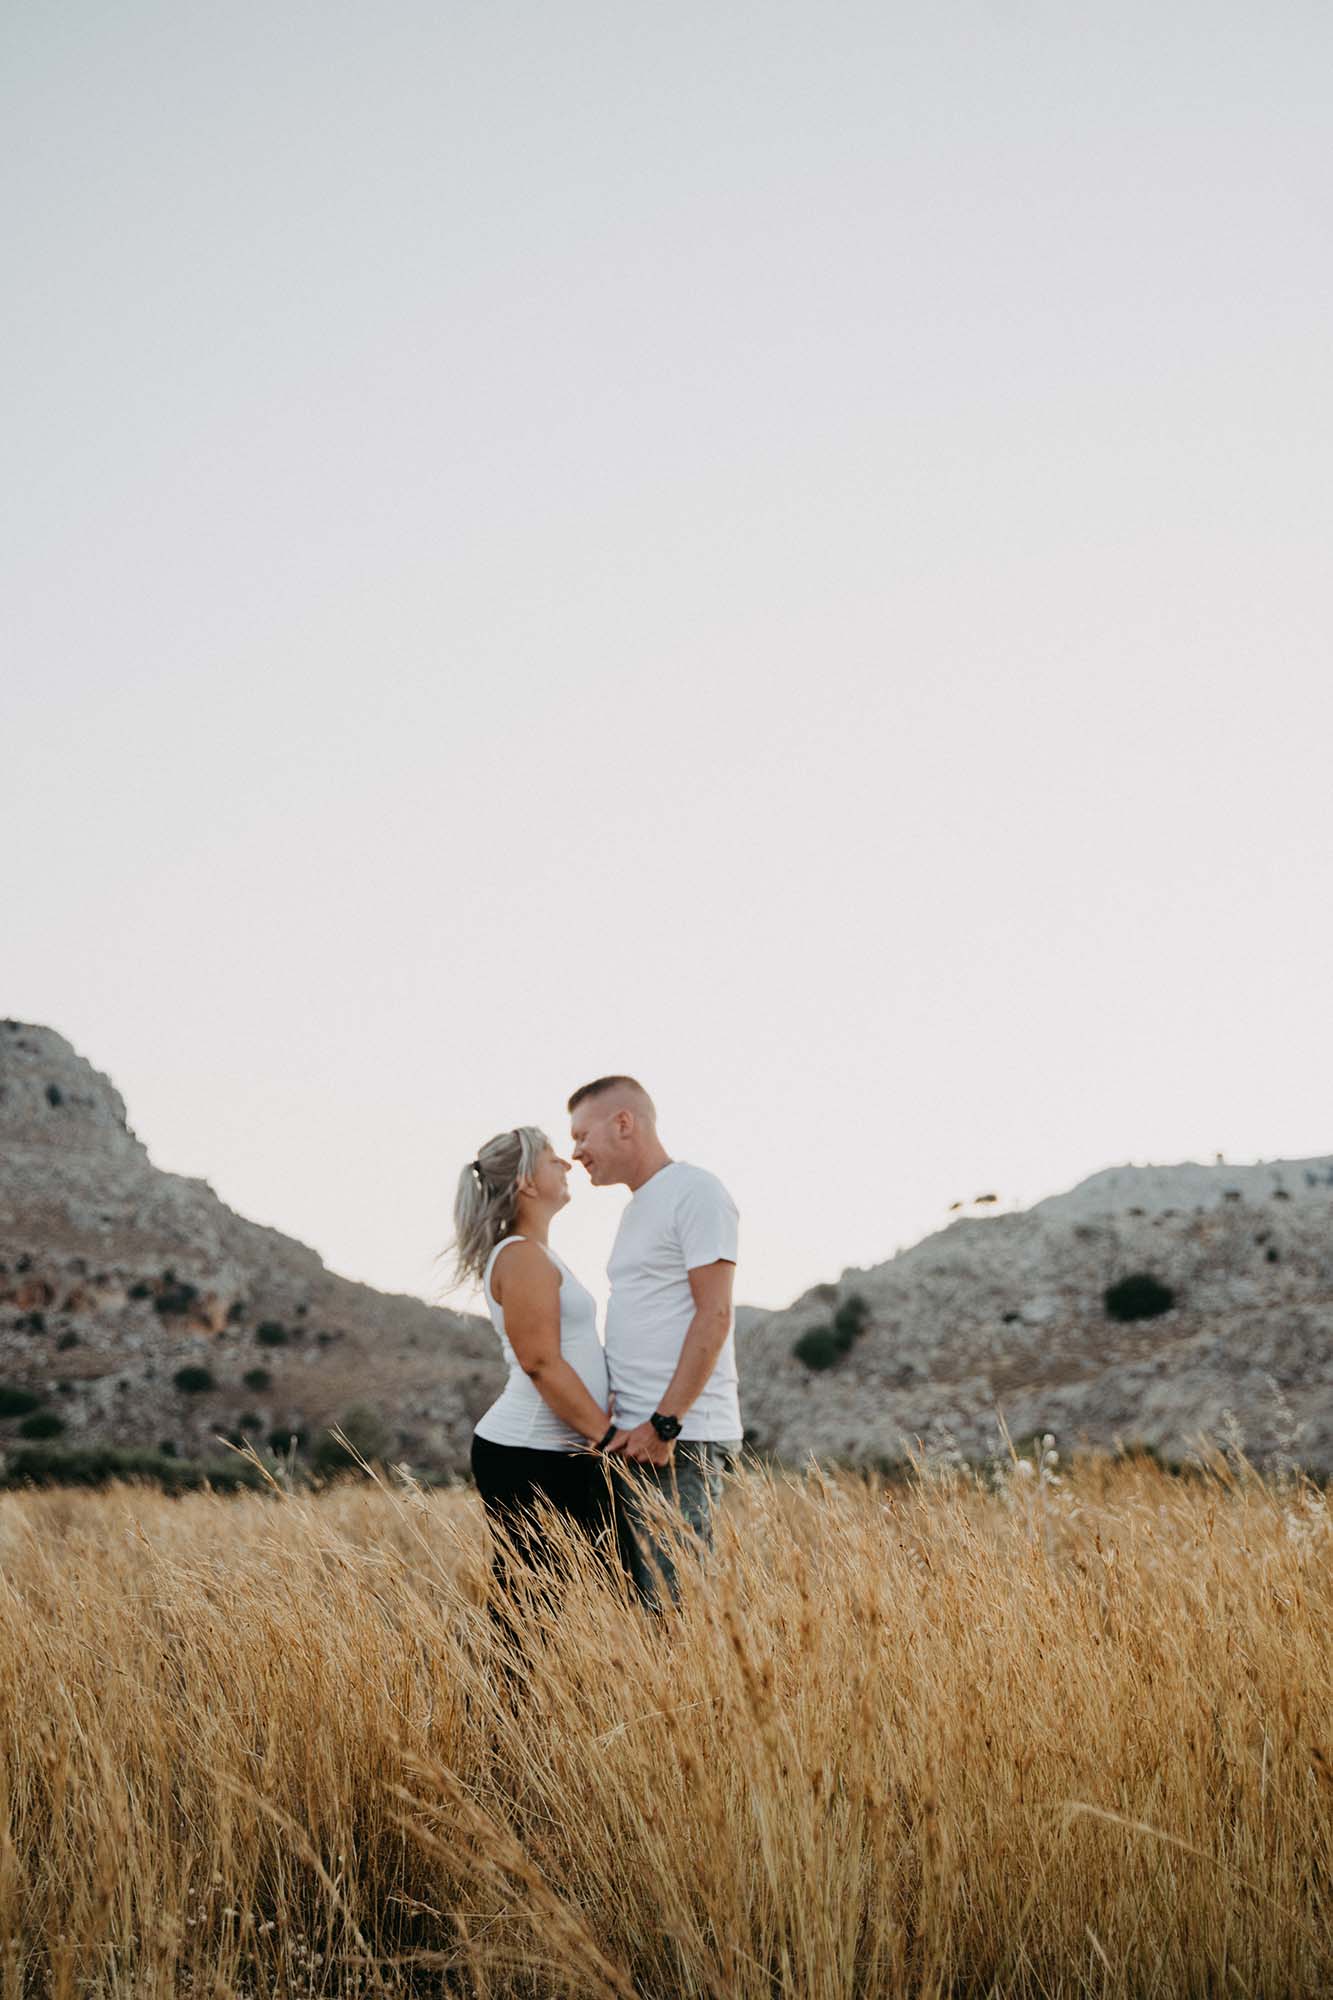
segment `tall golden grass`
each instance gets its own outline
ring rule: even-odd
[[[1209,1477],[1180,1482],[1144,1464],[1086,1464],[1061,1485],[1015,1473],[999,1492],[959,1475],[886,1490],[847,1477],[742,1475],[729,1495],[713,1560],[689,1570],[679,1612],[650,1619],[584,1567],[553,1604],[528,1606],[524,1664],[505,1670],[503,1632],[486,1613],[486,1544],[474,1497],[361,1483],[307,1496],[170,1499],[142,1490],[0,1498],[0,1719],[0,1994],[71,1996],[411,1994],[658,1996],[1101,1995],[1306,1995],[1333,1991],[1333,1538],[1323,1498],[1310,1487],[1271,1488],[1220,1460]]]

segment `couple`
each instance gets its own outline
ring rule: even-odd
[[[480,1280],[508,1370],[504,1390],[475,1426],[471,1467],[487,1514],[525,1565],[540,1570],[548,1560],[534,1503],[550,1505],[604,1548],[616,1546],[643,1603],[655,1608],[676,1591],[676,1570],[641,1501],[646,1490],[665,1494],[704,1543],[711,1542],[711,1512],[742,1439],[732,1321],[732,1289],[737,1251],[737,1210],[720,1181],[702,1169],[670,1158],[658,1138],[653,1100],[633,1077],[608,1075],[578,1089],[569,1100],[573,1156],[596,1186],[626,1185],[631,1192],[607,1267],[611,1285],[604,1346],[597,1333],[595,1301],[547,1243],[551,1221],[569,1203],[568,1166],[536,1127],[521,1127],[489,1140],[461,1174],[454,1212],[458,1273]],[[624,1466],[624,1478],[608,1478],[607,1456]],[[494,1574],[504,1587],[505,1563],[497,1553]]]

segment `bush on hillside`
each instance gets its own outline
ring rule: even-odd
[[[309,1434],[305,1429],[290,1426],[276,1427],[269,1433],[267,1442],[270,1450],[277,1456],[285,1457],[294,1447],[296,1451],[304,1451],[309,1441]]]
[[[41,1396],[30,1391],[5,1385],[0,1387],[0,1418],[26,1415],[39,1407],[42,1401]]]
[[[254,1391],[259,1392],[266,1390],[271,1386],[272,1377],[266,1369],[260,1368],[253,1368],[245,1372],[242,1378],[244,1386]]]
[[[257,1326],[255,1334],[256,1341],[261,1345],[272,1347],[287,1344],[289,1340],[288,1330],[282,1323],[266,1319]]]
[[[267,1487],[262,1474],[241,1458],[205,1462],[182,1460],[164,1452],[108,1447],[68,1448],[35,1444],[7,1453],[0,1487],[47,1486],[99,1487],[114,1481],[149,1483],[171,1494],[207,1486],[221,1492]]]
[[[189,1394],[200,1393],[212,1389],[215,1385],[213,1376],[207,1368],[199,1365],[187,1365],[176,1371],[173,1377],[173,1382],[178,1389]]]
[[[863,1299],[858,1295],[852,1295],[840,1305],[833,1318],[832,1329],[846,1351],[864,1330],[869,1318],[869,1311]]]
[[[52,1410],[39,1410],[24,1418],[18,1427],[19,1436],[32,1440],[46,1440],[61,1435],[66,1427],[64,1420]]]
[[[833,1367],[845,1351],[847,1345],[829,1325],[809,1329],[798,1338],[792,1348],[792,1354],[810,1370],[822,1371]]]
[[[1129,1322],[1158,1316],[1172,1309],[1176,1302],[1175,1291],[1149,1273],[1134,1273],[1108,1287],[1104,1294],[1104,1306],[1109,1317],[1122,1322]]]
[[[154,1310],[161,1316],[177,1316],[186,1313],[193,1307],[199,1296],[198,1287],[176,1278],[173,1271],[167,1270],[162,1273],[163,1288],[153,1300]]]
[[[383,1459],[391,1445],[391,1433],[378,1412],[367,1406],[354,1406],[343,1415],[338,1426],[358,1455],[369,1462]],[[316,1439],[312,1455],[314,1469],[325,1476],[353,1469],[355,1462],[345,1446],[326,1429]]]

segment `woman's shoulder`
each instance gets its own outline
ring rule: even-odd
[[[493,1295],[497,1296],[495,1282],[498,1275],[511,1282],[516,1280],[521,1284],[541,1277],[548,1273],[559,1279],[559,1268],[554,1258],[541,1244],[530,1238],[516,1236],[505,1240],[492,1252],[487,1274]]]

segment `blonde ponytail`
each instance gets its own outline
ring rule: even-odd
[[[480,1281],[492,1249],[507,1235],[513,1233],[517,1215],[519,1181],[531,1177],[548,1140],[541,1129],[527,1125],[496,1136],[486,1142],[460,1174],[454,1204],[453,1285],[467,1278]]]

